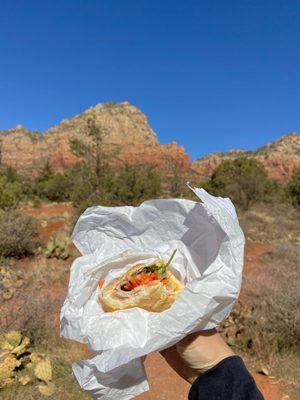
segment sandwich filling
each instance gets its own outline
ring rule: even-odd
[[[130,291],[134,289],[139,286],[151,284],[154,281],[160,280],[164,285],[168,285],[168,278],[166,274],[167,269],[170,264],[175,256],[176,250],[172,254],[170,258],[167,263],[164,263],[163,260],[156,260],[153,264],[140,268],[129,277],[128,281],[123,282],[120,286],[121,290]]]
[[[146,266],[141,266],[137,271],[133,272],[129,278],[120,283],[119,289],[125,292],[129,292],[140,286],[147,285],[159,280],[163,285],[168,285],[169,281],[167,274],[167,268],[171,263],[175,255],[177,250],[175,250],[172,254],[170,258],[167,263],[160,259],[156,260],[155,262],[150,265]],[[104,280],[100,280],[98,284],[101,288],[103,286]]]

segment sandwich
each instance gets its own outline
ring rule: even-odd
[[[182,284],[168,268],[171,264],[176,252],[176,249],[166,264],[162,259],[158,259],[149,265],[141,263],[133,266],[121,277],[115,279],[102,289],[103,280],[99,281],[99,285],[101,289],[99,296],[99,300],[104,311],[109,312],[136,307],[142,308],[148,311],[159,312],[166,310],[171,306],[183,288]]]

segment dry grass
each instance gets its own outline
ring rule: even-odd
[[[247,238],[255,242],[268,243],[276,240],[285,241],[283,242],[291,241],[300,244],[300,211],[288,204],[282,203],[284,204],[257,204],[248,211],[239,215],[240,222]]]
[[[281,241],[273,243],[273,247],[272,251],[263,254],[263,261],[269,264],[271,264],[275,271],[275,273],[279,273],[284,271],[286,265],[288,265],[288,274],[298,274],[300,267],[299,263],[300,259],[300,247],[297,243],[289,242],[282,242]]]
[[[260,342],[262,343],[262,352],[266,348],[265,345],[268,344],[267,349],[268,354],[272,348],[276,351],[280,351],[290,349],[300,350],[300,277],[299,272],[300,248],[295,244],[291,243],[273,245],[274,250],[267,255],[268,260],[265,264],[263,273],[258,281],[251,280],[245,282],[245,289],[250,285],[252,286],[251,290],[255,293],[253,297],[253,304],[254,308],[251,325],[254,333],[261,336]]]
[[[0,330],[6,331],[12,329],[24,329],[36,335],[40,332],[46,331],[46,325],[54,321],[49,317],[53,316],[57,319],[59,315],[59,311],[63,302],[69,267],[67,262],[55,260],[48,260],[40,256],[28,260],[29,266],[17,271],[18,275],[23,280],[23,285],[19,290],[15,291],[13,298],[7,302],[3,302],[0,317]],[[15,268],[12,262],[9,266],[10,270],[14,272]]]

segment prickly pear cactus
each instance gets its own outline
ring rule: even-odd
[[[16,331],[11,331],[5,334],[1,334],[0,339],[0,346],[1,350],[12,350],[18,347],[22,339],[22,336],[20,332]]]
[[[0,302],[2,297],[3,300],[10,300],[14,295],[17,289],[23,286],[24,282],[17,272],[6,266],[0,266]]]
[[[69,257],[69,247],[70,241],[68,236],[62,233],[61,233],[54,237],[51,237],[48,243],[45,251],[45,255],[47,258],[51,258],[66,259]]]
[[[49,360],[50,359],[45,359],[45,360],[38,362],[35,368],[34,372],[36,377],[41,380],[45,382],[51,381],[52,379],[52,371],[51,364]]]
[[[0,391],[10,386],[18,384],[24,386],[30,383],[37,384],[36,388],[42,395],[48,397],[53,395],[55,391],[55,386],[52,380],[52,367],[49,358],[44,355],[36,353],[30,344],[30,339],[17,331],[11,331],[0,335]]]

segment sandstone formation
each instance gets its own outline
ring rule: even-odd
[[[118,158],[129,163],[149,163],[157,165],[159,169],[164,171],[168,163],[176,163],[181,168],[186,169],[190,166],[189,157],[185,152],[184,148],[179,146],[174,142],[164,145],[159,143],[155,134],[148,123],[146,116],[140,110],[126,102],[121,103],[101,103],[72,118],[63,120],[57,125],[49,129],[43,134],[29,131],[20,125],[13,129],[5,131],[0,131],[0,136],[2,152],[2,162],[23,171],[37,172],[48,160],[56,171],[62,171],[67,167],[75,164],[78,160],[70,150],[69,141],[73,136],[84,138],[88,120],[92,118],[99,124],[107,130],[108,134],[105,140],[107,146],[120,149]]]
[[[119,148],[118,159],[130,163],[150,163],[156,165],[162,174],[168,174],[175,165],[186,178],[197,184],[211,176],[216,167],[225,159],[233,159],[237,157],[254,157],[262,162],[271,178],[281,183],[287,182],[295,170],[300,167],[300,135],[296,133],[289,134],[255,151],[234,150],[224,153],[214,153],[191,163],[188,156],[183,147],[178,146],[176,142],[168,144],[160,144],[145,115],[137,108],[127,102],[121,103],[100,103],[73,117],[62,121],[42,134],[38,132],[32,132],[20,125],[13,129],[0,132],[0,160],[3,164],[10,165],[25,173],[36,174],[49,161],[55,171],[63,171],[66,167],[74,165],[79,160],[70,150],[69,142],[72,137],[86,138],[87,121],[91,118],[107,130],[108,134],[105,140],[106,148]]]
[[[254,158],[262,162],[270,178],[280,183],[285,183],[289,181],[296,169],[300,168],[300,135],[296,133],[292,133],[284,136],[278,140],[270,143],[263,147],[255,151],[234,150],[224,153],[213,153],[208,156],[192,162],[191,167],[198,176],[200,180],[204,180],[210,177],[215,169],[223,160],[232,159],[240,157],[248,157]]]

